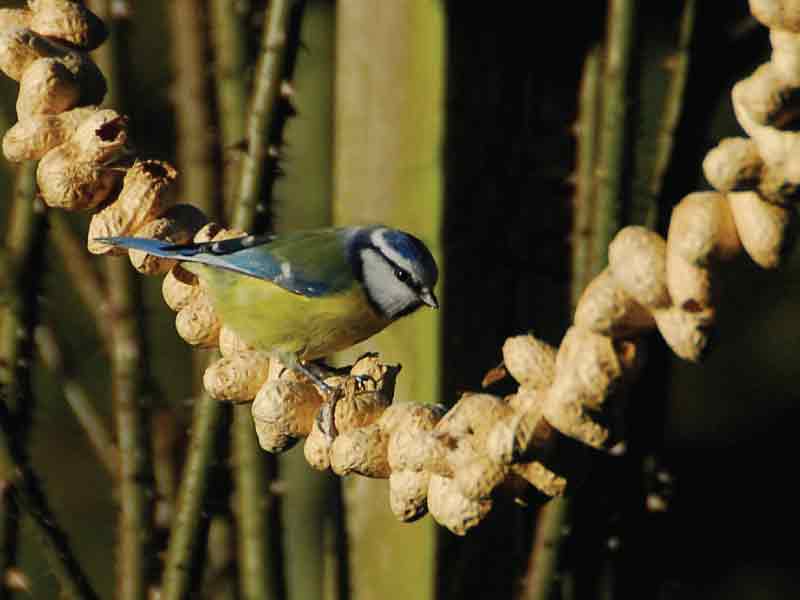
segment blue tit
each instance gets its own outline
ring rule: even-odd
[[[326,391],[331,392],[318,375],[301,362],[317,359],[352,346],[377,333],[393,322],[425,305],[439,308],[434,292],[438,271],[434,258],[423,242],[410,234],[381,226],[319,229],[276,235],[248,236],[221,241],[175,245],[152,239],[129,237],[102,238],[98,241],[181,261],[183,267],[197,275],[207,289],[220,320],[255,349],[275,355],[287,366],[304,372]],[[332,409],[330,405],[322,418],[330,422],[321,425],[326,433],[336,435],[332,423]]]

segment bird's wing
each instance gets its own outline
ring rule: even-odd
[[[125,237],[102,238],[98,240],[112,245],[140,250],[156,256],[203,264],[270,281],[291,292],[312,297],[335,293],[346,289],[352,284],[353,274],[345,249],[346,230],[334,228],[265,236],[247,236],[214,242],[172,244],[147,238]]]

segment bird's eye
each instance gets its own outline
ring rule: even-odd
[[[396,269],[394,273],[396,278],[401,281],[406,283],[409,279],[409,273],[401,269]]]

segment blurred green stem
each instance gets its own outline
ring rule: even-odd
[[[40,548],[61,588],[63,597],[73,600],[94,600],[98,598],[89,583],[75,557],[64,533],[50,509],[38,480],[28,463],[26,454],[17,436],[16,425],[6,403],[7,397],[0,397],[0,429],[2,433],[2,445],[0,445],[0,469],[13,475],[3,483],[13,487],[5,493],[11,493],[23,511],[31,517],[31,521],[40,540]],[[22,399],[30,402],[30,397]]]
[[[39,356],[44,364],[52,373],[66,400],[86,434],[100,461],[107,470],[112,479],[117,476],[119,462],[118,451],[110,433],[102,418],[95,408],[84,386],[70,375],[68,366],[64,362],[63,355],[54,332],[52,328],[45,325],[38,325],[34,337]]]
[[[0,448],[0,471],[6,474],[6,495],[32,518],[32,522],[41,542],[40,547],[66,597],[77,599],[92,599],[97,598],[74,556],[65,536],[50,509],[37,478],[29,466],[26,448],[33,398],[30,386],[30,368],[32,357],[33,329],[37,315],[37,294],[42,268],[40,257],[45,210],[35,197],[35,162],[26,162],[19,166],[16,175],[16,185],[6,244],[11,275],[8,279],[7,301],[2,318],[2,335],[0,347],[0,388],[0,430],[2,441]],[[16,557],[6,554],[3,562],[15,561]],[[13,533],[7,530],[3,533],[6,542]],[[2,564],[6,568],[11,564]]]
[[[283,138],[287,156],[281,166],[283,175],[274,182],[271,205],[275,232],[282,232],[329,226],[331,222],[333,120],[333,83],[335,20],[335,6],[330,0],[308,0],[303,5],[300,30],[300,45],[292,72],[292,100],[295,116],[286,121]],[[344,512],[332,508],[341,505],[341,480],[328,471],[323,473],[310,469],[301,448],[278,456],[280,478],[286,488],[281,498],[283,526],[288,533],[285,537],[284,548],[288,598],[295,600],[308,598],[345,599],[342,588],[346,581],[346,553],[340,553],[333,541],[343,526]]]
[[[214,52],[215,87],[223,161],[223,195],[224,213],[226,217],[230,217],[238,175],[239,152],[234,149],[245,140],[247,90],[246,77],[247,67],[247,58],[245,18],[248,13],[249,3],[243,0],[210,0],[211,40]]]
[[[62,264],[84,305],[93,316],[95,324],[102,339],[107,345],[109,338],[109,318],[107,302],[107,293],[96,271],[90,262],[88,253],[84,244],[80,242],[71,228],[66,216],[60,211],[53,210],[48,213],[48,219],[50,226],[50,238],[61,258]]]
[[[629,109],[628,91],[635,36],[636,6],[634,0],[609,0],[604,62],[601,63],[602,46],[594,46],[587,52],[579,100],[579,119],[577,131],[577,175],[572,239],[573,243],[573,268],[571,291],[573,310],[586,286],[606,265],[609,244],[623,224],[623,183],[627,154]],[[524,594],[525,600],[546,600],[553,598],[559,557],[572,504],[568,497],[553,500],[540,510]]]
[[[236,203],[231,226],[247,231],[252,228],[261,194],[265,160],[268,146],[267,134],[274,115],[280,89],[280,76],[284,58],[288,34],[287,29],[291,8],[293,4],[292,0],[271,0],[267,11],[261,43],[261,52],[258,62],[247,122],[247,150],[244,156],[236,198]]]
[[[281,582],[275,572],[277,556],[271,556],[270,548],[277,543],[279,532],[271,531],[268,513],[276,508],[269,492],[266,468],[268,459],[274,471],[274,457],[265,457],[257,442],[249,406],[237,406],[234,410],[233,435],[233,457],[235,472],[237,502],[235,512],[238,522],[241,593],[244,600],[262,600],[281,597]],[[247,231],[252,229],[261,193],[267,149],[269,127],[274,119],[288,34],[288,23],[293,2],[289,0],[271,0],[265,19],[258,62],[247,123],[247,150],[243,158],[232,222],[233,227]]]
[[[174,0],[168,5],[171,25],[172,59],[174,79],[172,86],[176,120],[177,164],[181,176],[179,182],[184,201],[193,204],[211,218],[216,211],[216,196],[219,188],[214,167],[214,131],[209,100],[208,59],[208,47],[205,10],[197,10],[197,3],[193,0]]]
[[[199,579],[197,560],[206,518],[203,514],[211,476],[211,466],[214,460],[217,436],[224,421],[223,417],[226,407],[222,403],[204,396],[194,404],[191,441],[181,481],[176,510],[168,546],[161,593],[162,600],[183,600],[189,598]]]
[[[108,256],[105,260],[105,269],[110,327],[111,384],[119,455],[119,476],[118,480],[120,507],[118,553],[118,596],[120,600],[147,600],[154,558],[153,545],[153,518],[154,482],[148,421],[149,415],[143,403],[142,383],[145,361],[141,336],[142,327],[137,309],[139,303],[137,282],[127,260]],[[104,104],[120,110],[122,105],[120,62],[128,59],[119,52],[125,45],[111,9],[111,0],[92,0],[90,7],[109,27],[109,40],[93,53],[108,82],[108,91]]]
[[[643,210],[645,217],[642,224],[650,228],[656,227],[658,220],[659,206],[657,201],[663,187],[664,177],[669,166],[673,152],[675,132],[684,107],[684,95],[689,67],[691,42],[694,29],[696,6],[695,0],[686,0],[681,16],[677,44],[674,52],[665,66],[668,77],[668,82],[656,144],[655,153],[648,188],[648,197],[644,199],[646,205]],[[633,198],[634,203],[639,200]]]

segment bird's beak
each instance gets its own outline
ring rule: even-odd
[[[422,301],[427,305],[435,309],[439,309],[439,304],[432,290],[427,288],[423,288],[419,296]]]

